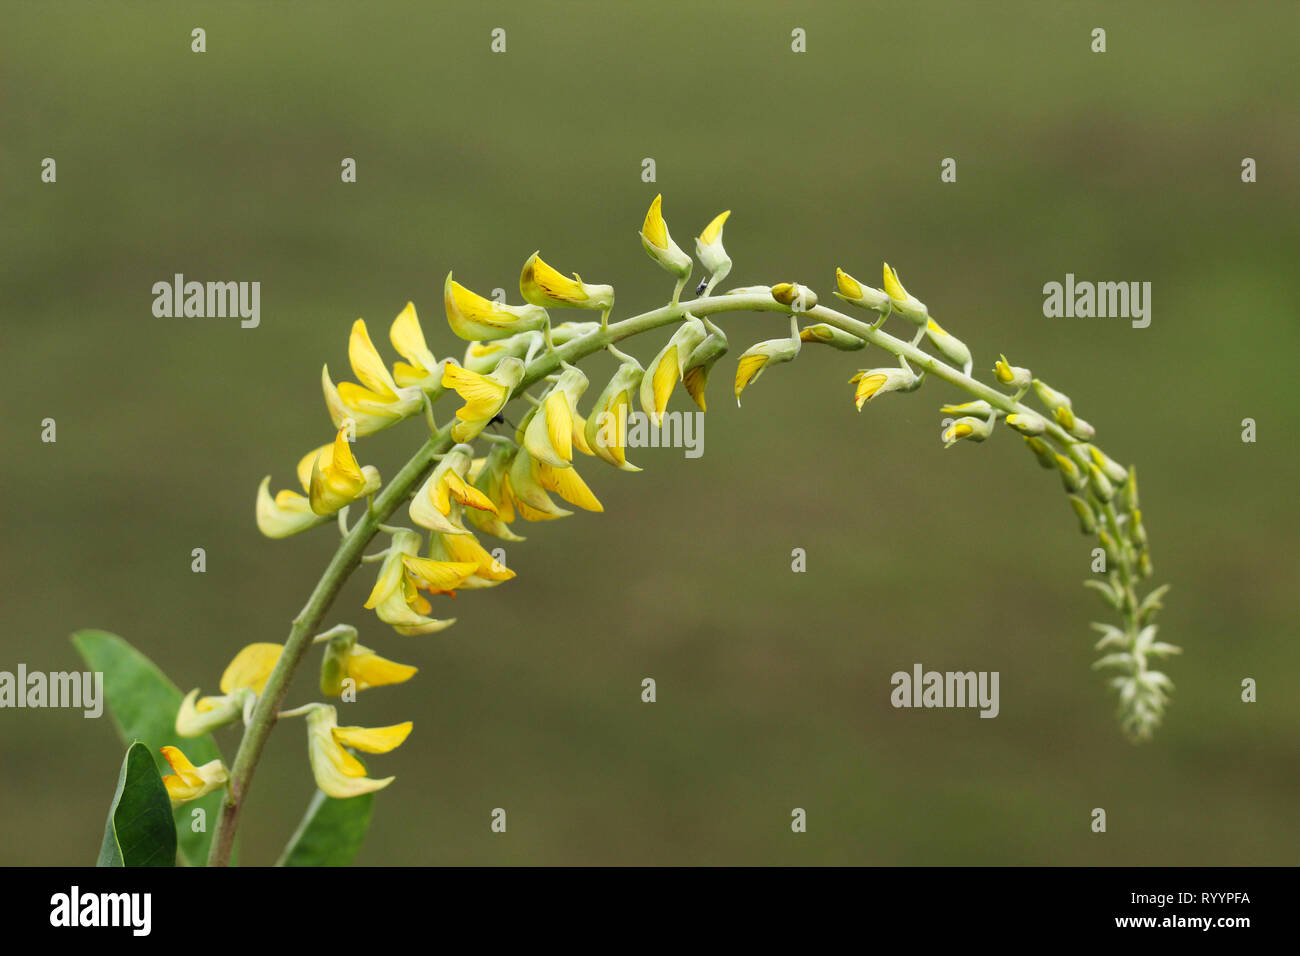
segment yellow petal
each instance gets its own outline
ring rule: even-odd
[[[386,399],[396,399],[396,386],[385,365],[370,339],[364,320],[359,319],[354,322],[349,340],[349,358],[354,372],[359,380],[371,391]],[[342,387],[339,394],[343,395]]]
[[[567,395],[561,391],[554,391],[544,402],[543,409],[548,436],[552,447],[559,457],[566,461],[571,461],[573,456],[573,441],[572,437],[573,419]]]
[[[725,223],[730,214],[730,210],[727,210],[715,217],[708,225],[698,238],[703,244],[710,244],[714,242],[719,238]]]
[[[767,355],[755,354],[742,356],[738,362],[734,388],[735,394],[738,399],[743,390],[761,370],[768,360]]]
[[[661,212],[662,195],[657,195],[650,205],[643,224],[642,233],[649,242],[659,249],[666,250],[668,246],[667,228]]]
[[[497,513],[497,508],[488,497],[479,490],[468,484],[458,474],[450,470],[443,477],[450,496],[463,505],[480,510]]]
[[[388,753],[402,744],[412,730],[413,723],[408,721],[400,724],[377,728],[366,728],[354,726],[333,728],[332,733],[334,738],[339,744],[357,749],[367,753]]]
[[[654,371],[652,381],[656,424],[660,421],[675,385],[681,377],[681,370],[678,358],[678,348],[675,344],[668,347],[662,360]]]
[[[473,535],[442,535],[439,539],[443,549],[454,562],[469,564],[475,569],[473,573],[479,577],[494,581],[505,581],[515,577],[515,572],[501,565],[477,540]],[[522,502],[516,502],[519,508],[525,507]]]
[[[863,375],[858,380],[858,385],[855,396],[855,401],[858,409],[861,410],[862,406],[876,394],[880,388],[887,380],[887,376],[883,374]]]
[[[401,560],[406,569],[428,584],[431,591],[452,591],[480,569],[476,562],[458,560],[445,562],[426,558],[406,555]],[[452,538],[465,537],[469,536],[451,535]],[[430,606],[420,613],[428,613]]]
[[[500,410],[508,390],[501,384],[488,377],[459,366],[448,363],[443,367],[442,386],[456,391],[465,402],[464,406],[455,413],[458,419],[468,422],[490,420]]]
[[[283,645],[272,643],[253,643],[243,648],[228,665],[220,681],[220,689],[225,694],[230,694],[241,688],[251,688],[257,694],[261,694],[268,679],[275,667],[283,650]]]
[[[846,297],[851,299],[862,298],[862,290],[860,284],[851,276],[837,267],[836,272],[837,287],[840,293]]]
[[[555,468],[539,461],[539,481],[543,487],[560,495],[565,501],[589,511],[603,512],[603,506],[573,467],[565,468]]]
[[[299,481],[305,492],[309,492],[312,472],[317,460],[322,453],[326,454],[328,459],[324,464],[328,464],[332,460],[334,443],[329,443],[315,449],[304,455],[298,464],[296,471]]]
[[[896,302],[904,302],[909,298],[908,294],[901,284],[895,272],[886,262],[883,267],[883,283],[884,291]]]
[[[361,690],[401,683],[411,678],[417,671],[416,667],[393,662],[357,645],[353,654],[346,659],[346,675],[356,681],[357,690]]]
[[[390,341],[397,352],[413,365],[421,366],[430,353],[412,302],[408,302],[402,311],[395,319],[390,328]]]
[[[372,591],[364,604],[365,609],[373,609],[395,592],[401,583],[403,575],[403,566],[400,554],[390,553],[384,560],[378,577]]]

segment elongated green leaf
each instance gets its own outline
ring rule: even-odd
[[[125,742],[139,741],[144,744],[159,772],[171,772],[159,751],[162,746],[178,746],[196,766],[221,757],[211,735],[194,738],[181,738],[175,733],[174,721],[182,699],[182,693],[151,661],[118,636],[100,630],[82,630],[71,636],[74,645],[92,671],[102,672],[104,676],[104,696],[117,729]],[[219,791],[176,808],[174,815],[181,851],[191,865],[204,865],[222,796]],[[200,816],[193,813],[197,809],[204,811]]]
[[[370,822],[374,795],[370,793],[343,799],[330,798],[318,790],[309,804],[302,821],[283,852],[277,866],[345,866],[351,863],[360,849]]]
[[[177,835],[167,791],[148,747],[136,740],[129,747],[123,761],[115,794],[110,808],[97,864],[101,867],[171,866],[176,863]]]

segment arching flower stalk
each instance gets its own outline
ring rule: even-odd
[[[521,269],[519,306],[480,297],[446,275],[443,304],[452,333],[469,342],[462,361],[435,358],[411,303],[393,322],[390,339],[404,360],[389,370],[359,319],[352,327],[348,356],[360,384],[322,382],[336,438],[301,461],[298,474],[307,496],[258,489],[258,524],[268,537],[285,538],[318,526],[337,513],[344,538],[282,645],[256,645],[222,681],[223,698],[187,697],[179,719],[187,732],[246,716],[247,729],[226,781],[181,764],[175,794],[226,784],[227,790],[208,862],[227,863],[240,811],[269,732],[280,717],[307,716],[310,762],[321,790],[338,797],[388,786],[394,777],[370,778],[351,750],[385,754],[406,739],[409,722],[376,729],[337,726],[335,706],[315,702],[282,712],[285,690],[315,640],[324,646],[320,689],[336,696],[406,681],[416,672],[357,643],[357,629],[344,625],[316,635],[341,585],[363,560],[381,562],[366,607],[375,612],[370,628],[417,641],[454,623],[442,610],[457,591],[496,588],[514,577],[477,537],[481,534],[519,543],[518,521],[539,522],[603,508],[588,482],[600,485],[597,469],[640,470],[627,461],[625,423],[634,403],[659,423],[678,384],[702,410],[709,371],[728,349],[728,338],[711,318],[734,312],[778,312],[789,325],[789,333],[759,341],[740,353],[734,380],[736,398],[778,366],[823,351],[822,358],[874,346],[893,360],[858,370],[845,397],[862,412],[937,380],[965,392],[965,401],[941,408],[951,419],[941,434],[947,448],[986,440],[1003,430],[1026,445],[1041,466],[1059,474],[1078,525],[1106,554],[1106,577],[1088,582],[1117,613],[1118,623],[1099,624],[1097,668],[1111,672],[1123,730],[1136,741],[1150,736],[1164,712],[1172,682],[1152,664],[1179,649],[1156,639],[1155,616],[1166,588],[1138,594],[1152,567],[1134,470],[1119,464],[1095,443],[1096,429],[1077,414],[1071,398],[1000,355],[986,383],[972,377],[973,353],[904,288],[895,269],[883,266],[882,290],[865,285],[841,268],[834,271],[834,293],[867,319],[830,309],[807,284],[784,282],[713,292],[733,266],[721,242],[730,211],[718,214],[699,234],[694,247],[706,275],[690,301],[679,297],[695,265],[672,238],[657,196],[639,232],[643,249],[677,281],[667,305],[611,323],[615,289],[559,273],[534,252]],[[382,486],[374,469],[359,467],[348,443],[411,419],[431,429],[403,467]],[[615,345],[665,326],[673,329],[647,362],[624,353]],[[579,362],[606,349],[621,361],[612,378],[591,388]],[[552,323],[552,309],[598,310],[601,321]],[[434,406],[449,391],[453,402],[437,426]],[[364,514],[348,529],[347,508],[364,500]],[[421,530],[387,525],[402,510]],[[884,330],[890,319],[910,332],[901,339]],[[388,543],[377,553],[362,553],[381,534]],[[510,407],[522,397],[528,403],[521,414]],[[1023,404],[1031,390],[1040,409]]]

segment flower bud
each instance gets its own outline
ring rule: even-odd
[[[1007,362],[1005,355],[1001,355],[999,361],[995,362],[994,372],[996,379],[1002,384],[1017,389],[1027,388],[1031,383],[1033,378],[1031,371],[1027,368],[1012,366]]]
[[[1074,437],[1084,441],[1090,441],[1095,435],[1095,429],[1087,422],[1075,416],[1071,408],[1066,406],[1058,406],[1054,411],[1054,416],[1059,424]]]
[[[639,388],[645,371],[633,360],[622,364],[597,399],[587,420],[585,435],[587,443],[597,457],[622,470],[635,471],[641,470],[627,462],[625,453],[626,427],[632,396]]]
[[[927,325],[928,310],[925,304],[907,292],[900,282],[897,273],[885,262],[883,268],[883,289],[890,298],[893,312],[902,316],[916,325],[921,326]]]
[[[1032,384],[1039,399],[1046,408],[1054,413],[1057,409],[1063,407],[1070,410],[1072,404],[1070,398],[1063,393],[1058,392],[1038,379],[1033,379]]]
[[[1082,490],[1088,483],[1088,478],[1074,461],[1056,452],[1054,456],[1055,462],[1061,473],[1063,483],[1068,493],[1076,493]]]
[[[1026,444],[1034,454],[1043,469],[1056,469],[1055,455],[1041,438],[1026,436],[1024,440]]]
[[[774,300],[790,307],[797,313],[805,313],[814,308],[818,302],[818,297],[814,291],[799,283],[779,283],[771,287],[771,294]]]
[[[971,353],[965,344],[945,331],[932,319],[928,319],[926,325],[926,334],[930,341],[948,360],[961,367],[965,373],[969,373],[972,363]]]
[[[706,411],[705,390],[709,374],[714,364],[727,351],[728,341],[722,330],[715,327],[698,346],[693,349],[685,364],[683,375],[684,388],[701,411]]]
[[[1068,499],[1078,518],[1081,532],[1085,534],[1094,534],[1097,529],[1097,522],[1095,513],[1089,503],[1081,497],[1071,494]]]
[[[1047,428],[1048,422],[1040,416],[1032,413],[1015,412],[1007,415],[1005,419],[1006,423],[1024,435],[1031,436],[1041,435]]]
[[[484,342],[475,341],[468,344],[461,363],[463,367],[477,373],[486,374],[494,370],[503,359],[508,356],[520,359],[526,363],[543,349],[545,340],[542,331],[531,331],[513,335],[503,339]],[[556,339],[556,345],[561,343]]]
[[[982,443],[992,432],[992,423],[988,420],[969,416],[960,418],[949,425],[942,435],[942,439],[946,448],[950,448],[960,440],[965,439]]]
[[[739,406],[741,393],[748,385],[757,380],[766,369],[772,365],[791,361],[799,354],[801,343],[798,335],[794,334],[790,337],[760,342],[752,346],[739,357],[734,385],[734,392]]]
[[[898,367],[887,367],[859,371],[854,377],[850,379],[850,384],[856,383],[855,403],[859,413],[865,403],[880,394],[893,391],[902,392],[912,392],[920,386],[922,378],[911,370]]]
[[[959,404],[942,406],[940,411],[945,414],[968,415],[977,415],[986,418],[993,413],[994,409],[987,401],[977,400]]]
[[[1093,464],[1097,465],[1107,476],[1116,486],[1123,485],[1129,476],[1129,472],[1094,446],[1088,446],[1087,450]]]
[[[1103,471],[1094,464],[1088,464],[1087,471],[1089,485],[1094,494],[1103,502],[1108,502],[1114,497],[1114,488]]]
[[[892,300],[884,291],[865,286],[838,267],[836,271],[837,289],[836,294],[840,299],[863,308],[883,313],[888,312],[892,307]]]
[[[724,225],[730,214],[729,209],[715,217],[696,240],[696,254],[702,264],[711,277],[711,282],[715,284],[722,281],[730,272],[732,263],[723,246],[722,238]]]
[[[1137,512],[1140,506],[1135,466],[1130,466],[1128,474],[1128,479],[1123,488],[1123,502],[1124,510],[1131,512]]]
[[[646,415],[658,426],[662,424],[662,417],[674,387],[683,377],[686,363],[694,349],[707,337],[707,329],[700,319],[688,313],[686,319],[675,331],[666,344],[647,367],[640,384],[639,397],[641,406]]]
[[[657,195],[652,202],[646,215],[640,235],[643,246],[648,254],[665,270],[683,280],[689,277],[693,269],[693,261],[677,245],[671,238],[661,210],[662,195]]]
[[[855,351],[864,348],[866,344],[865,340],[828,324],[824,322],[804,327],[799,334],[802,342],[807,343],[811,342],[825,344],[842,351]]]

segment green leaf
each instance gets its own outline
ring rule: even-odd
[[[116,727],[125,742],[140,741],[146,748],[159,772],[170,770],[159,752],[162,746],[178,746],[196,766],[221,758],[211,734],[196,738],[182,738],[175,732],[174,721],[183,696],[177,687],[147,658],[118,636],[100,630],[82,630],[72,636],[72,642],[91,670],[104,673],[104,695]],[[218,791],[177,807],[174,816],[181,852],[191,865],[204,865],[222,799],[222,791]],[[195,808],[203,809],[204,832],[194,832]]]
[[[129,747],[123,761],[116,790],[109,812],[103,841],[97,862],[99,867],[174,866],[177,849],[177,834],[172,815],[168,793],[148,747],[136,740]]]
[[[370,822],[374,794],[370,793],[342,799],[330,798],[318,790],[309,804],[301,823],[285,848],[277,865],[284,866],[345,866],[351,863],[360,849]]]

